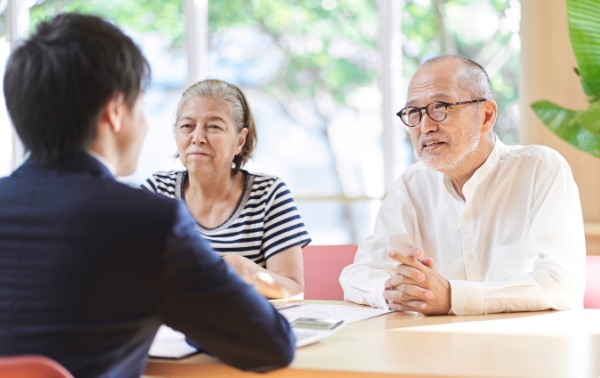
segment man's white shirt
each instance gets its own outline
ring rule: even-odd
[[[554,150],[541,146],[506,146],[496,137],[497,141],[488,159],[463,186],[464,201],[456,192],[449,178],[419,162],[405,170],[383,202],[372,235],[360,243],[354,263],[343,270],[340,279],[346,300],[381,308],[388,307],[383,295],[385,281],[398,263],[386,256],[391,249],[406,254],[412,247],[423,247],[426,256],[435,259],[435,269],[451,284],[451,312],[458,315],[582,307],[585,281],[585,239],[579,194],[568,163]]]

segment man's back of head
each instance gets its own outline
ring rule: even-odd
[[[32,36],[15,49],[8,61],[4,78],[4,90],[7,108],[18,135],[33,160],[52,161],[87,148],[96,136],[96,123],[101,111],[111,96],[122,94],[129,107],[133,107],[135,101],[150,79],[150,68],[144,56],[132,40],[111,23],[95,16],[72,13],[59,15],[48,21],[40,23]]]

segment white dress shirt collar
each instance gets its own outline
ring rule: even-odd
[[[500,140],[496,135],[495,137],[495,144],[490,154],[482,166],[477,169],[469,180],[463,186],[462,191],[466,201],[473,197],[472,196],[481,182],[496,168],[498,163],[502,156],[506,154],[508,150],[504,144]],[[455,190],[451,180],[448,176],[444,175],[444,183],[446,190],[450,193],[452,197],[459,201],[463,201]]]
[[[108,169],[113,176],[116,176],[116,170],[112,164],[105,158],[98,154],[92,151],[88,150],[87,153],[94,158]]]

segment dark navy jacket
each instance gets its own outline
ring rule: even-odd
[[[26,162],[11,175],[0,180],[0,355],[41,354],[57,360],[78,377],[139,377],[143,372],[150,344],[159,326],[163,323],[184,333],[222,361],[244,370],[265,371],[290,364],[294,353],[294,337],[286,320],[261,296],[234,273],[193,228],[193,220],[184,206],[180,202],[148,193],[117,182],[106,168],[88,154],[81,153],[56,163]]]

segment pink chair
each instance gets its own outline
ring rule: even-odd
[[[54,360],[44,356],[36,355],[16,355],[14,356],[6,356],[0,357],[0,377],[5,378],[74,378],[64,367]]]
[[[591,256],[587,255],[586,258],[586,285],[584,299],[584,308],[596,308],[600,309],[600,256]]]
[[[308,246],[303,248],[305,289],[304,294],[304,299],[333,300],[343,300],[343,292],[339,282],[339,277],[341,272],[344,267],[352,263],[357,249],[357,245],[349,244],[348,245]]]

